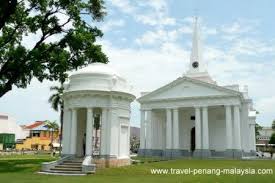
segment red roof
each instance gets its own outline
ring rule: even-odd
[[[43,122],[45,121],[36,121],[32,124],[24,126],[26,127],[24,128],[31,129],[36,128],[37,127],[45,123]]]

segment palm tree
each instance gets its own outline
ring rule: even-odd
[[[51,143],[52,147],[51,150],[53,150],[53,138],[54,132],[59,130],[59,125],[55,122],[57,121],[50,122],[52,121],[46,120],[45,123],[45,127],[50,130],[51,134]]]
[[[50,89],[51,91],[55,91],[55,93],[50,96],[49,100],[48,100],[54,110],[58,112],[59,110],[60,112],[60,123],[61,129],[59,134],[60,134],[59,140],[60,138],[60,143],[59,154],[61,154],[62,135],[63,129],[63,120],[64,106],[64,102],[62,98],[63,93],[64,91],[64,87],[62,83],[60,87],[56,86],[51,87]]]

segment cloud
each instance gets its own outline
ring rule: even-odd
[[[164,25],[175,25],[176,23],[175,19],[168,17],[159,17],[152,13],[153,14],[141,15],[137,15],[136,18],[137,21],[142,23],[146,25],[154,26],[159,25],[163,26]]]
[[[274,55],[275,53],[275,47],[271,44],[267,42],[264,42],[260,40],[257,40],[253,38],[242,38],[244,39],[239,39],[235,41],[234,40],[233,46],[231,50],[233,52],[240,54],[252,55],[267,54],[269,53]]]
[[[113,0],[109,2],[113,5],[113,6],[117,8],[122,12],[133,17],[136,21],[145,25],[154,26],[163,26],[174,25],[176,24],[176,20],[168,15],[168,6],[167,1],[163,0],[151,0],[149,1],[143,0],[135,2],[127,0]]]
[[[274,120],[275,120],[274,106],[275,102],[275,96],[270,96],[272,97],[267,97],[259,99],[256,104],[256,109],[260,112],[258,116],[263,116],[263,114],[266,118],[271,119],[271,121],[257,121],[259,122],[263,125],[267,126],[271,126],[272,120]]]
[[[123,27],[125,25],[125,21],[122,19],[118,19],[120,20],[109,20],[109,21],[104,23],[101,28],[101,29],[103,32],[107,32],[114,29],[115,28]]]
[[[136,39],[135,42],[140,45],[152,45],[156,44],[158,45],[164,42],[174,42],[178,37],[180,33],[178,30],[167,31],[165,30],[158,30],[156,31],[148,31],[144,33],[141,37]]]
[[[220,27],[220,30],[223,34],[222,38],[225,40],[230,41],[235,40],[240,38],[240,36],[245,36],[253,34],[254,34],[258,31],[256,31],[260,23],[258,20],[242,19],[240,19],[240,18],[229,24],[225,24]]]
[[[210,28],[206,26],[203,26],[202,29],[203,35],[207,36],[210,35],[217,35],[218,32],[216,28]]]
[[[254,32],[256,27],[259,25],[259,21],[255,20],[241,19],[237,19],[237,20],[230,24],[223,25],[220,30],[227,34],[241,34],[249,32]]]
[[[153,45],[158,46],[164,43],[169,42],[176,42],[183,37],[184,34],[188,34],[188,35],[191,41],[191,37],[190,35],[193,31],[194,17],[188,17],[183,19],[183,21],[179,21],[176,26],[172,27],[173,28],[161,27],[157,27],[157,26],[145,32],[140,36],[135,39],[135,43],[146,46],[147,45]],[[205,24],[202,19],[199,19],[200,32],[203,32],[202,36],[205,40],[208,36],[218,35],[218,31],[217,28],[210,27]]]
[[[53,82],[45,81],[41,83],[35,79],[34,79],[29,86],[25,89],[13,87],[12,91],[9,92],[0,98],[0,111],[8,114],[15,117],[18,121],[16,122],[20,124],[25,124],[30,123],[36,120],[51,120],[51,121],[59,119],[59,114],[53,110],[48,102],[48,98],[50,95],[50,86],[57,85],[57,84]]]
[[[133,84],[136,91],[135,94],[139,96],[141,91],[148,91],[153,90],[170,81],[173,80],[182,75],[185,70],[185,65],[189,64],[188,63],[189,57],[189,52],[184,49],[178,45],[166,43],[159,49],[148,49],[118,48],[114,47],[110,42],[103,42],[103,49],[107,54],[110,60],[110,64],[114,67],[119,70],[121,74],[125,76],[129,82]],[[165,77],[159,77],[159,71],[165,72]],[[147,79],[150,78],[150,80]]]
[[[119,8],[119,10],[125,13],[130,14],[134,13],[136,10],[134,6],[132,6],[129,0],[109,0],[110,3],[112,3],[112,5],[118,8]]]

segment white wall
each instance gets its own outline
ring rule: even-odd
[[[8,115],[3,113],[0,113],[0,116],[6,116],[9,118],[7,119],[0,117],[0,133],[10,133],[15,134],[15,140],[18,139],[23,139],[29,136],[29,130],[24,130],[21,126],[16,123],[16,119],[11,116]]]
[[[115,151],[113,151],[113,155],[116,155],[119,159],[129,158],[130,154],[130,111],[123,109],[117,109],[116,112],[117,113],[113,116],[117,118],[117,119],[111,122],[115,124],[110,125],[113,126],[112,129],[112,137],[110,143],[110,144]],[[119,135],[115,136],[116,132]],[[114,153],[117,152],[117,154]],[[116,124],[117,126],[114,125]]]
[[[225,114],[225,108],[221,106],[217,107],[212,107],[208,108],[209,124],[209,146],[210,150],[223,151],[227,150],[226,149],[226,133]]]
[[[129,152],[128,148],[129,148],[128,138],[129,136],[128,131],[129,127],[127,126],[121,126],[120,132],[119,151],[119,158],[129,157],[127,156],[129,156]]]

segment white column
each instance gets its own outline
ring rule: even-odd
[[[195,142],[196,140],[195,145],[196,145],[195,149],[197,150],[202,148],[201,145],[201,114],[200,110],[201,111],[199,107],[196,107],[195,110]]]
[[[110,108],[105,108],[105,110],[103,110],[103,113],[106,115],[103,115],[103,119],[101,120],[106,121],[106,139],[105,154],[108,155],[111,153],[111,143],[110,145],[111,139],[111,129],[112,109]]]
[[[93,146],[92,148],[93,142],[92,144],[93,130],[93,109],[91,108],[87,108],[87,113],[86,130],[86,156],[92,156]]]
[[[146,149],[151,149],[152,147],[152,131],[151,116],[152,116],[151,112],[152,112],[151,110],[147,110],[146,113],[146,125],[147,123],[146,128]]]
[[[155,137],[156,131],[155,126],[154,113],[151,109],[151,112],[150,125],[151,123],[150,127],[151,125],[150,129],[151,127],[150,133],[151,131],[150,139],[151,137],[151,149],[155,149],[156,144],[155,141],[156,140]]]
[[[141,118],[141,122],[140,137],[140,149],[145,149],[146,145],[145,147],[145,112],[144,110],[140,110]]]
[[[232,144],[233,135],[232,132],[232,116],[231,107],[230,105],[226,105],[225,107],[226,111],[226,149],[233,149]]]
[[[70,154],[74,155],[76,154],[76,150],[77,134],[77,109],[72,109],[72,114],[71,129],[71,139]]]
[[[173,109],[173,149],[179,149],[179,124],[178,109]]]
[[[101,119],[101,126],[100,133],[101,131],[100,138],[100,154],[102,155],[106,155],[107,151],[108,141],[109,143],[107,135],[108,131],[107,127],[108,123],[107,118],[107,110],[106,108],[102,108]]]
[[[202,122],[203,120],[202,128],[203,134],[202,138],[203,142],[202,145],[202,149],[209,149],[209,135],[208,120],[208,107],[204,107],[202,108],[203,116],[202,114],[203,119]]]
[[[241,145],[240,130],[240,110],[238,105],[235,105],[234,108],[234,128],[235,146],[234,148],[239,150],[241,149]]]
[[[250,129],[251,127],[251,133],[250,131],[251,135],[251,150],[256,151],[256,144],[255,129],[255,124],[251,124]]]
[[[64,119],[63,124],[62,141],[62,154],[70,154],[70,142],[71,136],[70,138],[71,130],[71,110],[67,109],[64,109]]]
[[[166,109],[166,149],[172,149],[172,114],[171,109]]]

